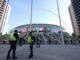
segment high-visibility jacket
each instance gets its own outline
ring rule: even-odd
[[[32,36],[28,36],[28,40],[27,41],[28,43],[32,43],[33,41],[31,37]]]
[[[16,36],[15,38],[14,34],[13,32],[10,36],[10,41],[16,41]]]

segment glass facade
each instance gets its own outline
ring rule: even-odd
[[[35,32],[40,31],[41,32],[42,31],[46,31],[51,32],[49,31],[54,32],[59,32],[61,27],[56,25],[46,24],[32,24],[32,31],[37,31]],[[22,25],[15,28],[13,29],[15,29],[22,32],[26,32],[30,31],[30,25],[28,24],[26,25]],[[64,28],[61,29],[64,31]]]
[[[76,17],[77,23],[79,30],[80,33],[80,0],[71,0],[71,1],[74,11]]]
[[[0,0],[0,33],[1,31],[2,30],[4,21],[3,16],[6,3],[6,0]]]

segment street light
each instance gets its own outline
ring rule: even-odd
[[[31,10],[30,21],[30,32],[32,29],[32,17],[33,5],[33,0],[31,0]]]
[[[62,27],[61,22],[60,12],[59,7],[58,0],[56,0],[58,12],[58,15],[60,23],[60,27]],[[62,45],[63,43],[64,45],[64,40],[63,35],[62,28],[60,28],[61,34]]]

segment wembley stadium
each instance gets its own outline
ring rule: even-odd
[[[32,30],[33,34],[32,35],[36,38],[38,38],[34,40],[40,39],[39,40],[41,41],[41,44],[45,44],[50,43],[55,44],[59,43],[57,44],[61,43],[61,37],[60,39],[61,35],[60,34],[61,28],[64,33],[65,29],[62,27],[56,25],[48,24],[32,24]],[[26,40],[25,35],[27,37],[30,30],[31,32],[30,28],[30,24],[26,24],[28,25],[23,25],[16,27],[10,31],[10,33],[14,31],[14,30],[18,30],[19,34],[19,36],[25,40]]]
[[[57,32],[61,31],[61,28],[63,32],[64,31],[66,30],[62,27],[56,25],[48,24],[33,24],[31,25],[32,27],[32,31],[37,32],[35,31],[42,32],[46,32],[44,31],[49,32]],[[30,24],[26,24],[28,25],[23,25],[16,27],[10,31],[18,30],[19,32],[26,33],[30,31]]]

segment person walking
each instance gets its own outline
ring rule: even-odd
[[[36,48],[39,48],[37,47],[41,48],[40,47],[41,40],[40,42],[39,36],[37,36],[36,43]]]
[[[33,58],[33,43],[32,32],[29,32],[28,39],[27,41],[29,45],[30,50],[30,54],[28,58]]]
[[[11,33],[9,41],[10,41],[10,48],[7,55],[7,59],[10,59],[11,58],[10,55],[11,51],[13,51],[12,57],[14,59],[18,58],[14,55],[16,54],[16,50],[17,42],[19,38],[18,31],[16,30],[15,29],[13,33]]]

